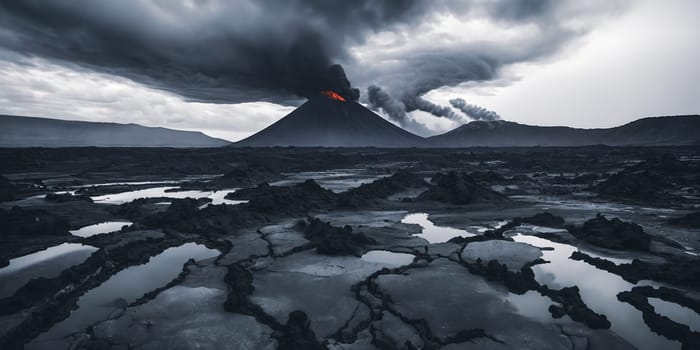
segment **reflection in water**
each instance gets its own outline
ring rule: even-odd
[[[410,264],[414,260],[414,255],[405,253],[398,253],[389,251],[381,250],[372,250],[362,255],[360,259],[370,262],[396,266],[397,267]]]
[[[414,236],[420,237],[426,240],[430,243],[441,243],[446,242],[452,238],[457,237],[469,237],[477,235],[463,230],[450,227],[436,226],[428,219],[429,214],[425,213],[413,213],[405,216],[401,221],[402,223],[413,224],[419,224],[422,228],[422,232]]]
[[[621,292],[630,290],[634,285],[624,280],[619,276],[597,268],[584,262],[569,259],[569,255],[578,249],[573,246],[554,242],[546,239],[527,235],[517,234],[511,237],[516,241],[530,244],[539,247],[551,247],[555,250],[543,250],[543,259],[551,263],[536,265],[532,267],[536,279],[539,283],[556,289],[572,286],[578,286],[583,301],[595,312],[605,314],[611,323],[611,330],[618,334],[640,349],[680,349],[680,343],[669,340],[651,331],[643,321],[641,312],[637,310],[629,304],[618,301],[617,294]],[[654,285],[647,281],[643,281],[639,284]]]
[[[516,312],[526,317],[534,319],[542,322],[549,323],[558,321],[557,319],[553,319],[548,309],[550,305],[557,304],[547,297],[541,295],[535,291],[529,291],[522,295],[515,294],[509,292],[505,300],[511,303],[515,307]]]
[[[122,227],[131,225],[134,223],[127,221],[110,221],[96,224],[83,227],[77,230],[70,231],[70,233],[76,236],[83,237],[88,237],[104,233],[108,233],[121,230]]]
[[[691,331],[700,332],[700,316],[692,309],[670,302],[656,298],[649,298],[648,301],[654,308],[656,312],[663,316],[665,316],[674,321],[689,326]]]
[[[9,265],[0,269],[0,298],[9,296],[11,295],[30,280],[39,277],[50,278],[58,276],[62,271],[74,265],[80,264],[91,254],[98,249],[88,245],[73,243],[64,243],[40,251],[10,260]]]
[[[227,194],[235,192],[237,188],[214,191],[187,190],[175,191],[181,187],[175,186],[168,186],[164,187],[157,187],[104,195],[91,197],[95,203],[117,204],[121,204],[129,202],[139,198],[152,198],[161,197],[177,199],[188,198],[212,198],[211,204],[228,204],[233,205],[247,202],[239,200],[229,200],[224,198]]]
[[[177,276],[182,270],[184,263],[191,258],[197,260],[209,258],[219,255],[219,251],[194,243],[188,243],[177,247],[169,248],[142,265],[130,267],[119,272],[97,287],[89,291],[78,299],[78,308],[72,312],[68,318],[52,327],[49,331],[40,335],[28,348],[44,348],[51,345],[42,343],[58,340],[71,334],[80,331],[97,322],[106,319],[113,312],[123,307],[152,290],[165,285]]]

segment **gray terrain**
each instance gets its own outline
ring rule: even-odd
[[[699,200],[700,154],[694,147],[628,148],[601,147],[457,150],[244,148],[196,149],[1,149],[0,219],[3,229],[0,241],[0,349],[192,349],[696,349],[700,340]]]

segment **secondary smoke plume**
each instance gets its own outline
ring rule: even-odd
[[[367,96],[370,108],[383,111],[389,118],[397,123],[404,128],[422,136],[426,136],[430,134],[430,130],[424,125],[417,122],[408,116],[404,103],[395,99],[381,88],[375,85],[370,85],[367,90]]]
[[[465,119],[453,111],[447,106],[442,106],[431,102],[425,99],[420,96],[415,96],[413,97],[406,97],[404,100],[404,104],[406,105],[406,109],[409,113],[414,110],[418,110],[426,112],[438,117],[442,117],[447,118],[454,121],[462,123],[467,121]]]
[[[497,120],[501,119],[499,115],[495,112],[479,106],[472,104],[467,103],[464,99],[460,98],[456,98],[449,101],[452,106],[458,109],[471,118],[475,120],[481,120],[490,121]]]

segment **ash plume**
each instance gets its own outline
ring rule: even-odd
[[[466,121],[465,119],[453,111],[447,106],[442,106],[429,101],[419,96],[405,98],[404,103],[406,106],[406,111],[409,112],[416,110],[424,111],[433,115],[437,117],[442,117],[447,118],[454,121],[462,123]]]
[[[463,98],[456,98],[449,101],[452,106],[458,109],[466,115],[474,120],[492,121],[501,119],[499,115],[495,112],[479,106],[472,104],[467,103]]]

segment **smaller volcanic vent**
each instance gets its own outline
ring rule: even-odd
[[[347,102],[346,98],[335,92],[330,90],[325,90],[320,92],[321,94],[326,96],[330,98],[331,99],[343,102]]]

